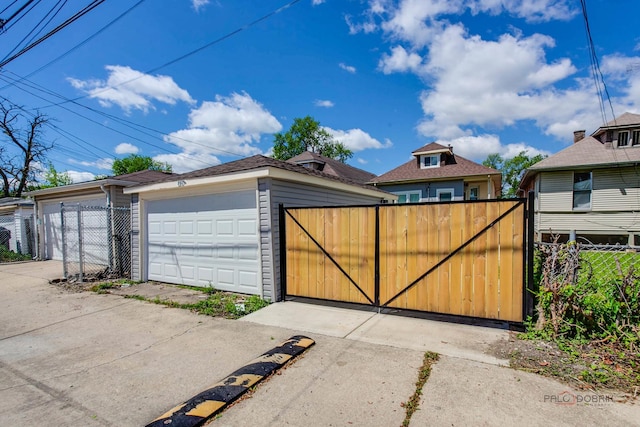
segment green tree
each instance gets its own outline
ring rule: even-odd
[[[141,156],[136,154],[132,154],[121,159],[114,159],[112,167],[112,172],[116,175],[122,175],[145,170],[151,170],[171,173],[172,169],[171,165],[165,162],[158,162],[147,156]]]
[[[274,140],[273,157],[280,160],[286,160],[304,152],[309,151],[344,162],[348,159],[353,156],[353,152],[337,141],[324,129],[320,125],[320,123],[309,116],[302,118],[295,118],[291,127],[286,133],[275,133]]]
[[[489,155],[482,163],[485,166],[499,170],[502,174],[502,189],[501,193],[503,198],[516,197],[519,185],[526,169],[548,156],[539,154],[532,157],[528,156],[525,151],[521,151],[518,155],[509,159],[505,159],[497,153]]]
[[[0,178],[1,186],[0,197],[20,197],[36,180],[37,169],[34,165],[46,163],[46,153],[53,148],[54,143],[45,141],[42,128],[49,120],[45,115],[38,113],[27,115],[23,109],[6,101],[0,103]]]
[[[73,182],[71,178],[67,172],[59,173],[55,168],[52,163],[49,163],[48,170],[44,174],[44,183],[39,186],[39,188],[49,188],[62,186],[72,184]]]

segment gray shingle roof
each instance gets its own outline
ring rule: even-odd
[[[295,164],[300,164],[308,162],[318,162],[324,165],[321,172],[339,177],[348,179],[356,182],[365,183],[376,177],[376,175],[367,171],[354,167],[340,161],[317,154],[309,151],[306,151],[286,161]]]
[[[371,180],[374,183],[386,183],[406,181],[424,181],[436,179],[449,178],[483,175],[496,175],[501,176],[501,172],[495,169],[476,163],[458,155],[453,154],[449,159],[446,164],[439,167],[425,168],[421,168],[417,159],[413,159],[398,167]],[[434,150],[446,149],[449,148],[436,143],[432,143],[412,152],[416,153]]]
[[[231,162],[225,163],[211,167],[185,173],[181,174],[175,174],[157,182],[168,182],[188,179],[209,177],[243,172],[267,167],[271,167],[310,176],[313,176],[372,190],[387,194],[388,193],[372,186],[346,178],[333,175],[307,168],[303,166],[275,159],[261,155],[256,155]]]

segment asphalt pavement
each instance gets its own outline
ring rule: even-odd
[[[640,425],[640,405],[617,403],[586,396],[556,381],[504,367],[507,362],[487,355],[485,349],[508,332],[498,329],[446,323],[362,311],[290,302],[274,304],[238,321],[213,318],[116,295],[85,292],[72,293],[48,283],[62,273],[60,262],[49,261],[0,265],[0,426],[143,426],[176,405],[202,391],[256,357],[293,335],[307,335],[317,343],[290,365],[258,386],[252,394],[234,404],[212,420],[211,426],[400,426],[405,416],[402,404],[413,394],[424,351],[429,350],[442,354],[424,388],[420,408],[412,418],[412,426],[523,425]]]

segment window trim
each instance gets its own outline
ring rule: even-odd
[[[630,138],[630,132],[625,130],[626,131],[618,131],[617,140],[617,147],[628,147],[630,146],[629,142]],[[624,143],[621,143],[620,139],[621,135],[626,135]]]
[[[479,186],[470,186],[468,190],[469,192],[469,199],[467,200],[480,200],[480,191]],[[476,194],[475,198],[472,198],[471,195],[472,190],[476,190]]]
[[[397,201],[398,204],[413,203],[419,203],[422,199],[422,191],[418,190],[413,190],[409,191],[405,191],[395,192],[392,193],[400,197],[404,195],[406,197],[406,201],[404,202]],[[413,202],[410,200],[411,196],[412,195],[418,195],[418,200],[417,202]]]
[[[436,199],[438,202],[442,201],[440,197],[442,193],[450,193],[452,198],[448,201],[454,201],[455,199],[455,193],[454,188],[442,188],[440,189],[436,189]]]
[[[572,201],[572,211],[590,211],[592,207],[593,191],[593,174],[591,171],[585,172],[584,171],[580,172],[577,171],[573,173]],[[590,185],[588,190],[575,190],[576,180],[576,174],[589,174],[589,179]],[[576,207],[575,203],[575,199],[576,193],[581,194],[586,194],[588,191],[589,197],[589,203],[587,207]]]
[[[640,129],[635,129],[630,132],[631,134],[631,146],[636,146],[640,145]]]
[[[420,159],[420,165],[421,169],[426,169],[440,167],[440,164],[441,154],[437,153],[439,154],[430,154],[422,155]],[[436,158],[435,164],[431,164],[427,165],[425,163],[426,159],[433,159],[431,158]]]

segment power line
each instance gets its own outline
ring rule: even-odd
[[[29,0],[24,4],[15,12],[8,18],[5,20],[0,20],[0,31],[6,31],[6,30],[5,26],[9,23],[27,7],[35,0]],[[5,12],[6,8],[2,11]],[[9,5],[7,8],[10,7]]]
[[[80,107],[102,116],[116,121],[124,126],[148,136],[155,138],[158,136],[144,131],[142,129],[165,136],[170,136],[165,132],[133,122],[93,108],[80,103],[74,100],[70,100],[62,95],[41,86],[31,81],[12,72],[9,72],[19,78],[13,80],[14,85],[20,84],[47,94],[70,102]],[[205,148],[212,151],[227,155],[238,157],[242,157],[240,154],[203,144],[173,135],[171,135],[172,138]],[[72,110],[67,109],[60,104],[59,106],[64,109],[110,130],[120,133],[119,131],[100,123]],[[134,137],[127,134],[122,134],[143,143],[171,154],[180,154],[169,151],[165,148],[151,144],[151,143]],[[24,89],[17,86],[20,89],[43,100],[50,102],[50,101]],[[6,75],[0,77],[1,80],[7,81],[6,78],[12,78]],[[24,83],[24,81],[31,83],[31,85]],[[207,162],[201,162],[209,166]]]
[[[64,53],[45,64],[23,77],[24,78],[28,78],[48,67],[54,63],[65,57],[74,51],[81,47],[100,34],[117,22],[141,4],[146,0],[141,0],[137,2],[137,3],[130,7],[124,12],[87,38]],[[3,90],[12,85],[11,84],[3,86],[0,90]]]
[[[31,43],[36,36],[41,33],[44,29],[62,9],[66,3],[66,0],[58,0],[58,3],[51,8],[40,20],[32,29],[29,33],[22,38],[11,51],[4,56],[3,60],[16,51],[25,40],[31,35],[35,32],[35,35],[31,38],[27,44]],[[38,32],[37,30],[52,12],[53,14],[45,24],[44,23]],[[60,3],[63,3],[58,10],[53,13]]]
[[[46,40],[92,10],[104,2],[106,0],[93,0],[90,4],[62,23],[49,32],[44,36],[22,49],[11,57],[7,58],[0,62],[0,69],[6,65],[30,50]]]
[[[592,36],[587,11],[586,0],[580,0],[584,21],[589,51],[589,57],[591,65],[591,69],[594,82],[598,96],[601,113],[603,121],[603,125],[607,123],[605,108],[603,98],[606,96],[614,122],[615,120],[615,115],[612,104],[610,95],[607,88],[603,75],[600,69],[599,63]]]
[[[197,53],[221,42],[245,30],[250,28],[267,19],[285,10],[299,2],[301,0],[292,0],[286,4],[241,27],[189,52],[158,66],[148,70],[139,76],[123,82],[117,85],[111,86],[102,90],[96,91],[91,94],[93,96],[127,84],[142,78],[146,75],[160,70],[185,59]],[[40,108],[47,108],[53,106],[57,106],[65,103],[79,100],[88,97],[89,94],[70,99],[57,104],[48,105]],[[2,67],[3,63],[0,63],[0,67]]]

